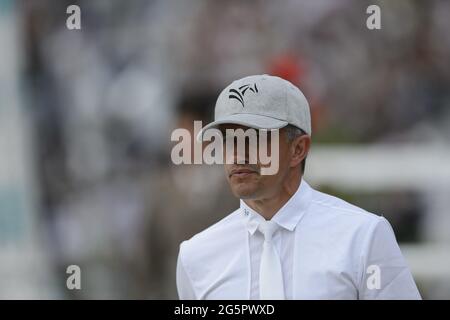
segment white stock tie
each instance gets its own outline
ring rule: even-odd
[[[260,299],[265,300],[270,299],[274,300],[285,299],[284,292],[283,277],[280,259],[275,249],[272,239],[273,234],[279,227],[274,221],[262,221],[258,227],[259,231],[263,234],[265,239],[263,247],[260,266],[259,285]]]

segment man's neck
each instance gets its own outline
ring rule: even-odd
[[[295,193],[298,189],[302,180],[300,175],[300,178],[295,179],[285,182],[277,194],[271,197],[263,198],[254,200],[250,199],[244,200],[247,205],[262,216],[267,220],[271,220],[274,215],[284,206]]]

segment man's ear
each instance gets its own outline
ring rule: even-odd
[[[295,138],[292,142],[290,147],[291,151],[291,167],[295,167],[301,164],[301,163],[307,156],[309,152],[311,144],[311,139],[308,135],[304,134]]]

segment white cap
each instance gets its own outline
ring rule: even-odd
[[[257,129],[279,129],[290,124],[302,129],[306,133],[311,136],[311,121],[309,105],[304,95],[298,88],[288,81],[278,77],[264,74],[250,76],[234,81],[221,92],[217,100],[215,107],[215,120],[204,127],[198,135],[198,139],[201,140],[205,131],[210,128],[216,127],[221,124],[237,124]]]

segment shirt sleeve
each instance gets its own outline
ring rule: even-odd
[[[371,228],[367,236],[368,240],[365,245],[361,256],[362,274],[362,279],[359,290],[359,299],[400,299],[404,300],[409,299],[413,300],[421,298],[411,273],[397,243],[392,227],[384,217],[380,217]]]
[[[184,266],[182,259],[182,246],[180,246],[177,262],[176,275],[176,281],[179,300],[194,300],[196,299],[194,290],[191,283],[190,279]]]

